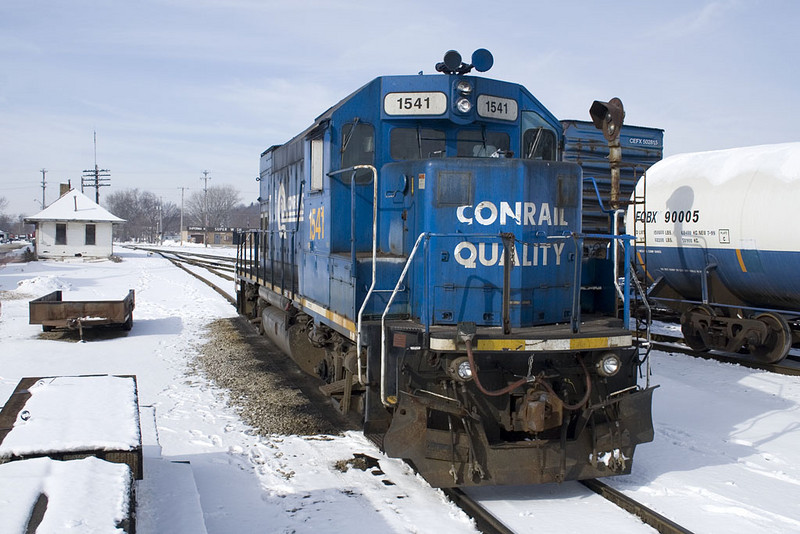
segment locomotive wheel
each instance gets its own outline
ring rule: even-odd
[[[751,348],[751,354],[760,361],[767,363],[776,363],[784,359],[791,348],[792,338],[791,330],[787,321],[780,315],[772,313],[761,313],[754,318],[766,324],[769,332],[764,344],[755,346]]]
[[[706,352],[710,350],[700,335],[696,333],[692,325],[690,318],[692,314],[707,316],[711,318],[716,315],[711,308],[707,306],[695,306],[684,313],[681,319],[681,329],[686,345],[695,351]]]

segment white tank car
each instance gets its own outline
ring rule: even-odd
[[[632,204],[627,217],[628,233],[646,238],[646,246],[637,250],[637,262],[652,285],[650,294],[655,301],[682,312],[682,330],[688,344],[698,350],[711,349],[734,353],[746,352],[763,361],[779,361],[788,353],[800,313],[800,211],[800,143],[786,143],[671,156],[653,165],[637,185],[635,196],[646,198],[645,206]]]

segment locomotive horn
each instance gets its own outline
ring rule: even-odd
[[[443,61],[436,64],[435,67],[436,71],[448,74],[467,74],[474,68],[480,72],[484,72],[490,69],[493,64],[493,55],[487,50],[482,48],[476,50],[472,55],[471,64],[464,63],[459,52],[451,50],[445,53]]]
[[[485,72],[489,70],[493,65],[493,57],[491,53],[486,49],[481,48],[474,51],[471,59],[472,65],[477,71],[481,72]]]
[[[437,71],[449,74],[457,72],[462,65],[462,58],[459,52],[454,50],[450,50],[445,53],[443,62],[437,63],[435,67]]]

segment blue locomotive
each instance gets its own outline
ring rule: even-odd
[[[304,370],[323,379],[322,389],[345,412],[359,412],[366,432],[389,456],[407,459],[434,487],[503,484],[528,484],[629,473],[635,445],[652,440],[651,397],[645,352],[627,326],[630,312],[627,302],[616,297],[629,289],[628,272],[616,270],[614,258],[627,258],[629,238],[581,228],[585,183],[581,166],[566,160],[565,132],[575,130],[575,123],[561,124],[524,86],[470,75],[471,70],[486,71],[494,62],[488,50],[477,50],[468,65],[457,52],[449,51],[433,75],[385,76],[374,79],[320,115],[311,126],[283,145],[272,146],[261,154],[260,177],[261,228],[239,236],[237,291],[239,312],[259,321],[264,332]],[[638,166],[653,154],[635,153],[639,131],[626,130],[621,167],[626,170],[626,150]],[[597,120],[613,131],[622,119],[605,112]],[[646,130],[645,135],[661,147],[661,130]],[[591,160],[607,159],[608,147]]]

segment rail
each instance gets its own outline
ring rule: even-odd
[[[216,276],[227,279],[214,270],[215,269],[202,262],[198,262],[191,260],[186,257],[187,254],[177,253],[174,251],[137,246],[133,246],[129,248],[144,250],[158,254],[163,258],[171,262],[171,263],[210,287],[234,306],[236,306],[236,299],[231,296],[228,292],[210,280],[200,275],[183,265],[185,263],[203,268],[207,270]]]
[[[692,534],[692,532],[619,491],[595,479],[587,479],[579,482],[594,492],[600,495],[621,508],[638,517],[645,523],[651,526],[661,534]]]
[[[596,479],[588,479],[577,482],[614,505],[637,517],[644,523],[650,526],[661,534],[693,534],[689,530],[616,489]],[[456,488],[447,488],[442,490],[445,495],[475,521],[477,528],[484,534],[509,534],[516,532],[503,523],[504,516],[495,516],[482,503],[482,499],[475,499],[462,489]]]

